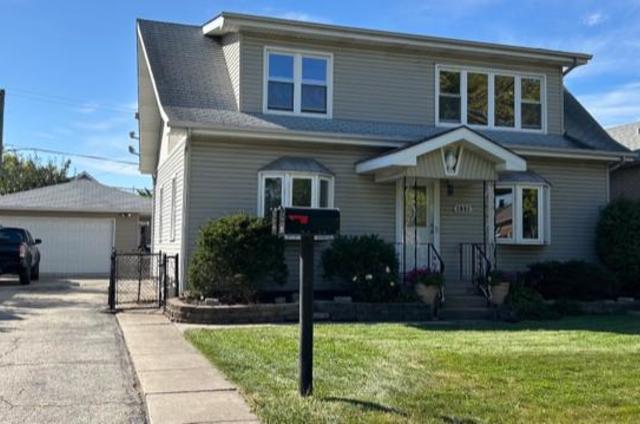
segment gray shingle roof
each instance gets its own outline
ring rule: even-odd
[[[318,161],[312,158],[292,157],[285,156],[275,160],[276,161],[271,162],[262,168],[261,171],[289,171],[304,172],[317,173],[329,175],[334,175],[333,172]]]
[[[608,128],[607,131],[616,141],[622,144],[630,149],[634,151],[640,151],[640,121]]]
[[[151,199],[134,194],[128,193],[119,189],[102,185],[86,174],[81,174],[68,182],[26,191],[0,196],[0,210],[62,211],[71,212],[116,213],[137,213],[143,215],[151,215],[152,205]]]
[[[323,119],[241,112],[238,111],[219,40],[202,34],[201,27],[140,20],[139,25],[163,107],[169,118],[171,126],[179,127],[250,130],[257,131],[298,131],[338,135],[396,139],[403,142],[418,142],[447,130],[426,125],[415,125],[374,121],[335,119]],[[627,152],[626,148],[615,142],[569,92],[565,91],[565,135],[543,134],[510,131],[480,130],[482,134],[505,147],[525,147],[599,150],[622,152]]]

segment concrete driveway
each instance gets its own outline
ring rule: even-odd
[[[57,279],[43,279],[28,286],[19,286],[16,281],[2,277],[0,281],[0,423],[144,423],[146,419],[141,398],[135,386],[135,379],[122,337],[114,316],[105,312],[107,280]]]

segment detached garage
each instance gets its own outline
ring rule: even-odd
[[[115,247],[119,251],[133,251],[146,244],[152,205],[151,199],[100,184],[88,174],[83,173],[69,182],[8,195],[0,197],[0,226],[25,228],[30,231],[34,238],[42,238],[42,243],[39,247],[41,254],[40,273],[45,274],[72,275],[105,275],[109,273],[111,249]]]

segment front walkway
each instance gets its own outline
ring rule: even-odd
[[[2,277],[0,281],[0,423],[145,423],[143,403],[135,386],[135,378],[118,326],[112,314],[106,312],[107,280],[43,279],[22,287],[14,279]]]
[[[258,419],[253,415],[235,387],[194,348],[184,339],[177,327],[158,311],[133,311],[119,313],[117,316],[146,401],[149,418],[152,424],[173,423],[258,423]]]

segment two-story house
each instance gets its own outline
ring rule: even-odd
[[[600,209],[609,202],[609,165],[626,160],[631,154],[608,135],[563,85],[563,77],[575,67],[585,65],[592,57],[586,54],[449,39],[244,15],[225,12],[200,27],[140,20],[137,27],[139,95],[140,170],[154,177],[153,250],[181,253],[182,279],[200,227],[210,220],[241,211],[265,217],[277,205],[341,209],[342,234],[377,234],[396,245],[402,269],[444,263],[448,285],[465,279],[484,257],[502,269],[519,270],[536,261],[577,258],[595,262],[594,231]],[[296,249],[291,245],[289,290],[297,288]],[[320,288],[329,282],[317,281]]]

